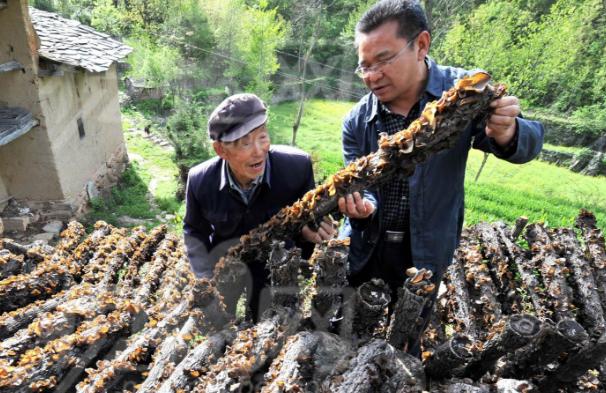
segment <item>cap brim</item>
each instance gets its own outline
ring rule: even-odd
[[[227,133],[223,136],[221,136],[220,141],[227,142],[232,142],[246,135],[262,125],[267,121],[267,114],[264,112],[256,115],[247,120],[245,123]]]

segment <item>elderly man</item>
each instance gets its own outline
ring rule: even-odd
[[[461,135],[455,147],[429,158],[426,162],[419,164],[411,178],[400,178],[360,195],[355,194],[339,201],[340,210],[349,217],[340,236],[351,236],[350,257],[350,283],[357,285],[373,277],[381,278],[389,284],[394,294],[397,287],[404,283],[406,267],[428,268],[433,271],[435,279],[439,280],[452,258],[458,244],[464,219],[464,184],[465,170],[469,149],[473,147],[513,163],[524,163],[535,157],[541,150],[544,130],[541,124],[521,118],[519,100],[515,97],[509,96],[492,102],[493,113],[485,123],[473,122]],[[405,128],[420,115],[427,103],[437,99],[460,78],[471,73],[463,69],[437,65],[428,55],[431,37],[425,14],[419,2],[414,0],[382,0],[370,8],[361,18],[356,27],[356,44],[359,62],[357,73],[371,92],[361,99],[345,119],[342,131],[343,151],[346,164],[378,149],[379,132],[392,134]]]
[[[267,108],[259,98],[252,94],[237,94],[224,100],[211,114],[208,123],[208,133],[217,156],[192,168],[188,175],[186,194],[186,213],[184,219],[184,236],[186,248],[192,269],[197,277],[212,277],[214,266],[217,261],[240,236],[268,220],[283,207],[290,205],[315,186],[312,165],[309,155],[293,147],[281,146],[270,146],[270,138],[267,128]],[[249,265],[252,280],[249,301],[253,316],[257,316],[259,309],[260,293],[267,281],[265,262]],[[305,226],[300,237],[292,240],[304,248],[314,243],[331,238],[336,230],[327,222],[322,222],[316,233]]]

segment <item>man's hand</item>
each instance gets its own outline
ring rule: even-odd
[[[340,212],[350,218],[357,219],[361,219],[369,217],[373,213],[375,208],[373,204],[369,201],[361,197],[360,192],[354,192],[353,195],[349,194],[344,197],[339,198],[338,203],[339,208]]]
[[[498,145],[503,147],[507,146],[514,136],[516,129],[516,118],[520,113],[520,106],[517,97],[513,96],[507,96],[493,101],[490,105],[494,110],[492,115],[488,119],[485,130],[487,136],[493,138]]]
[[[337,233],[337,223],[327,216],[325,216],[319,227],[317,231],[314,231],[306,225],[302,228],[301,233],[304,239],[310,242],[319,244],[323,241],[329,240],[335,237]]]

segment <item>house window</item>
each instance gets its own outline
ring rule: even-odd
[[[85,131],[83,123],[82,118],[78,118],[77,120],[78,132],[80,139],[83,139],[85,136]]]

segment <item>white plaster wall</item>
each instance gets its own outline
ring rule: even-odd
[[[116,151],[124,148],[124,140],[122,131],[120,110],[118,100],[118,86],[115,64],[105,73],[91,73],[80,70],[72,73],[67,73],[62,77],[47,77],[41,78],[40,98],[59,179],[64,195],[64,199],[73,199],[98,172],[109,162]],[[79,137],[77,121],[81,117],[85,132],[84,138]]]

